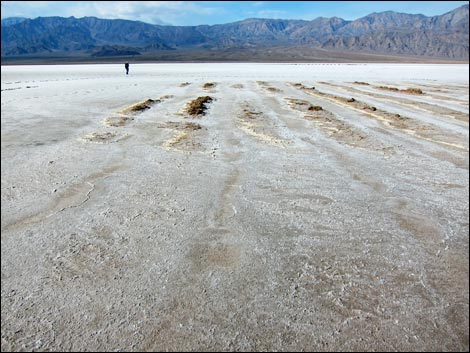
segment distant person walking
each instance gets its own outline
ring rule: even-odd
[[[126,75],[128,75],[129,71],[129,64],[127,61],[125,64]]]

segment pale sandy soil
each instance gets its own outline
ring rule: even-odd
[[[326,351],[468,351],[469,347],[469,96],[468,65],[292,64],[203,64],[131,65],[129,77],[124,74],[124,65],[18,66],[1,67],[1,351],[84,351],[239,350]],[[191,118],[184,110],[188,103],[201,96],[211,96],[205,115]],[[421,88],[422,94],[406,93],[407,88]]]

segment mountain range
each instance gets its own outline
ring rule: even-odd
[[[442,15],[429,17],[423,15],[392,12],[373,13],[353,21],[347,21],[337,17],[328,18],[320,17],[311,21],[251,18],[229,24],[190,26],[166,26],[149,24],[137,21],[100,19],[95,17],[74,18],[50,17],[39,17],[34,19],[18,18],[9,18],[1,20],[1,50],[2,60],[25,57],[56,57],[106,58],[126,56],[152,58],[162,57],[183,59],[187,57],[197,58],[196,52],[202,60],[224,58],[235,60],[250,57],[250,53],[259,57],[290,55],[305,60],[313,60],[319,53],[348,54],[399,56],[467,61],[469,57],[469,6],[465,5]]]

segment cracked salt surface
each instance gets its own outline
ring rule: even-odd
[[[133,350],[146,351],[219,350],[258,351],[263,350],[468,351],[469,320],[468,106],[458,103],[468,99],[468,65],[346,64],[134,64],[130,76],[122,75],[121,65],[3,66],[1,91],[2,225],[2,350]],[[399,94],[372,88],[384,84],[395,87],[420,87],[424,96],[402,95],[408,105],[400,105]],[[215,99],[205,105],[205,115],[193,116],[184,113],[189,101],[208,94]],[[128,116],[122,112],[150,99],[157,104]],[[311,95],[299,85],[311,87],[333,96]],[[440,88],[436,112],[428,105]],[[360,101],[377,107],[374,112],[360,108]],[[441,112],[459,109],[459,120]],[[390,124],[393,112],[407,118]],[[346,102],[332,97],[354,97],[356,102]],[[370,83],[371,87],[353,85],[354,81]],[[308,106],[320,106],[323,110],[309,111]],[[202,87],[211,82],[210,92]]]

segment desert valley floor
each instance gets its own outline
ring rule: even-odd
[[[278,350],[303,351],[469,351],[469,65],[364,64],[132,64],[126,77],[123,64],[1,67],[1,349],[5,350],[192,351]]]

